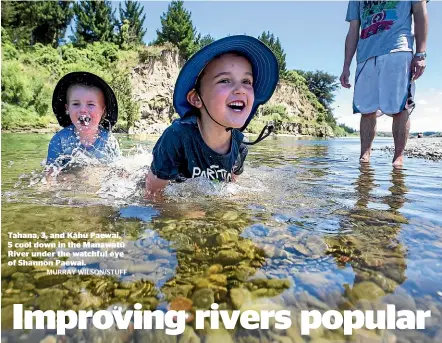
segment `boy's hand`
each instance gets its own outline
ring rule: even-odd
[[[151,199],[155,198],[156,194],[157,193],[161,191],[166,187],[169,182],[169,180],[164,180],[157,177],[150,171],[149,172],[146,177],[145,188],[145,198],[147,199]]]
[[[344,68],[340,77],[340,81],[342,86],[345,88],[350,88],[351,86],[351,84],[349,82],[350,71],[349,68],[345,67]]]

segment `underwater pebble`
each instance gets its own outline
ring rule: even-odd
[[[39,342],[41,343],[57,343],[57,339],[56,336],[50,335],[52,336],[48,336],[44,338],[44,339]]]
[[[252,301],[252,297],[251,292],[244,288],[234,288],[230,290],[230,299],[235,309],[240,309],[243,305],[244,304]]]
[[[160,265],[159,263],[155,262],[148,262],[146,263],[134,265],[129,266],[127,269],[129,273],[141,273],[148,274],[154,272]]]
[[[193,293],[192,298],[193,303],[196,308],[201,309],[209,309],[211,304],[215,302],[213,290],[208,288],[204,288],[198,290]]]

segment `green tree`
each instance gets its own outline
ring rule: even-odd
[[[324,120],[328,123],[334,128],[336,127],[336,119],[334,118],[331,106],[335,98],[334,92],[338,89],[339,85],[337,81],[338,77],[323,71],[305,71],[297,70],[298,73],[305,78],[307,86],[312,93],[316,96],[318,100],[324,107],[326,111],[324,115]]]
[[[127,48],[134,45],[139,45],[143,44],[143,39],[146,32],[143,28],[143,26],[146,16],[143,12],[144,7],[140,3],[136,1],[126,0],[124,9],[119,3],[120,24],[119,37],[119,43],[121,47]]]
[[[304,77],[305,80],[310,91],[317,97],[319,101],[325,108],[329,109],[335,98],[334,92],[338,89],[339,85],[337,81],[338,77],[323,71],[318,71],[318,70],[314,72],[310,71],[305,71],[297,70],[297,73]]]
[[[2,1],[2,26],[7,29],[12,41],[17,42],[21,42],[25,45],[32,45],[36,43],[49,44],[56,48],[59,42],[64,36],[67,28],[74,14],[73,10],[72,1],[16,1],[8,2]]]
[[[104,0],[99,0],[97,1],[81,1],[75,4],[74,9],[76,17],[76,30],[75,35],[72,39],[75,45],[79,46],[83,46],[88,43],[99,42],[115,42],[115,32],[114,32],[116,24],[115,11],[112,11],[111,2]]]
[[[4,29],[5,28],[9,27],[11,23],[17,15],[16,10],[16,6],[17,2],[6,1],[2,0],[1,3],[1,25]]]
[[[169,42],[176,46],[179,50],[180,54],[184,59],[188,59],[197,49],[196,40],[196,32],[191,19],[191,12],[187,11],[183,6],[183,1],[172,1],[169,5],[166,13],[161,16],[161,23],[162,27],[161,30],[157,30],[157,39],[155,44],[164,44],[165,42]]]
[[[280,74],[284,74],[286,71],[286,55],[284,51],[278,38],[275,39],[274,35],[268,31],[267,32],[263,32],[258,38],[260,40],[268,46],[272,51],[275,55],[278,61]]]
[[[201,34],[198,34],[198,36],[195,41],[196,47],[197,45],[197,50],[198,50],[210,44],[216,40],[209,34],[205,35],[206,36],[201,36]]]

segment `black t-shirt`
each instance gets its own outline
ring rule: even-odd
[[[175,120],[164,132],[156,144],[153,150],[153,159],[151,167],[151,171],[160,179],[181,181],[186,178],[205,177],[212,180],[227,181],[231,181],[232,177],[232,173],[238,175],[242,174],[244,161],[248,152],[246,144],[242,143],[244,136],[239,130],[233,129],[230,151],[226,154],[220,154],[212,150],[204,141],[199,130],[196,116],[191,116],[186,118]]]

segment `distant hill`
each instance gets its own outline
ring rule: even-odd
[[[414,132],[410,133],[410,137],[415,138],[419,135],[417,134],[422,134],[423,137],[442,137],[442,132],[439,132],[428,131],[424,132]],[[384,132],[380,131],[382,132],[377,132],[376,135],[378,137],[393,137],[393,136],[392,132]]]
[[[376,135],[378,137],[393,137],[392,132],[385,132],[379,131],[381,132],[377,132]]]

